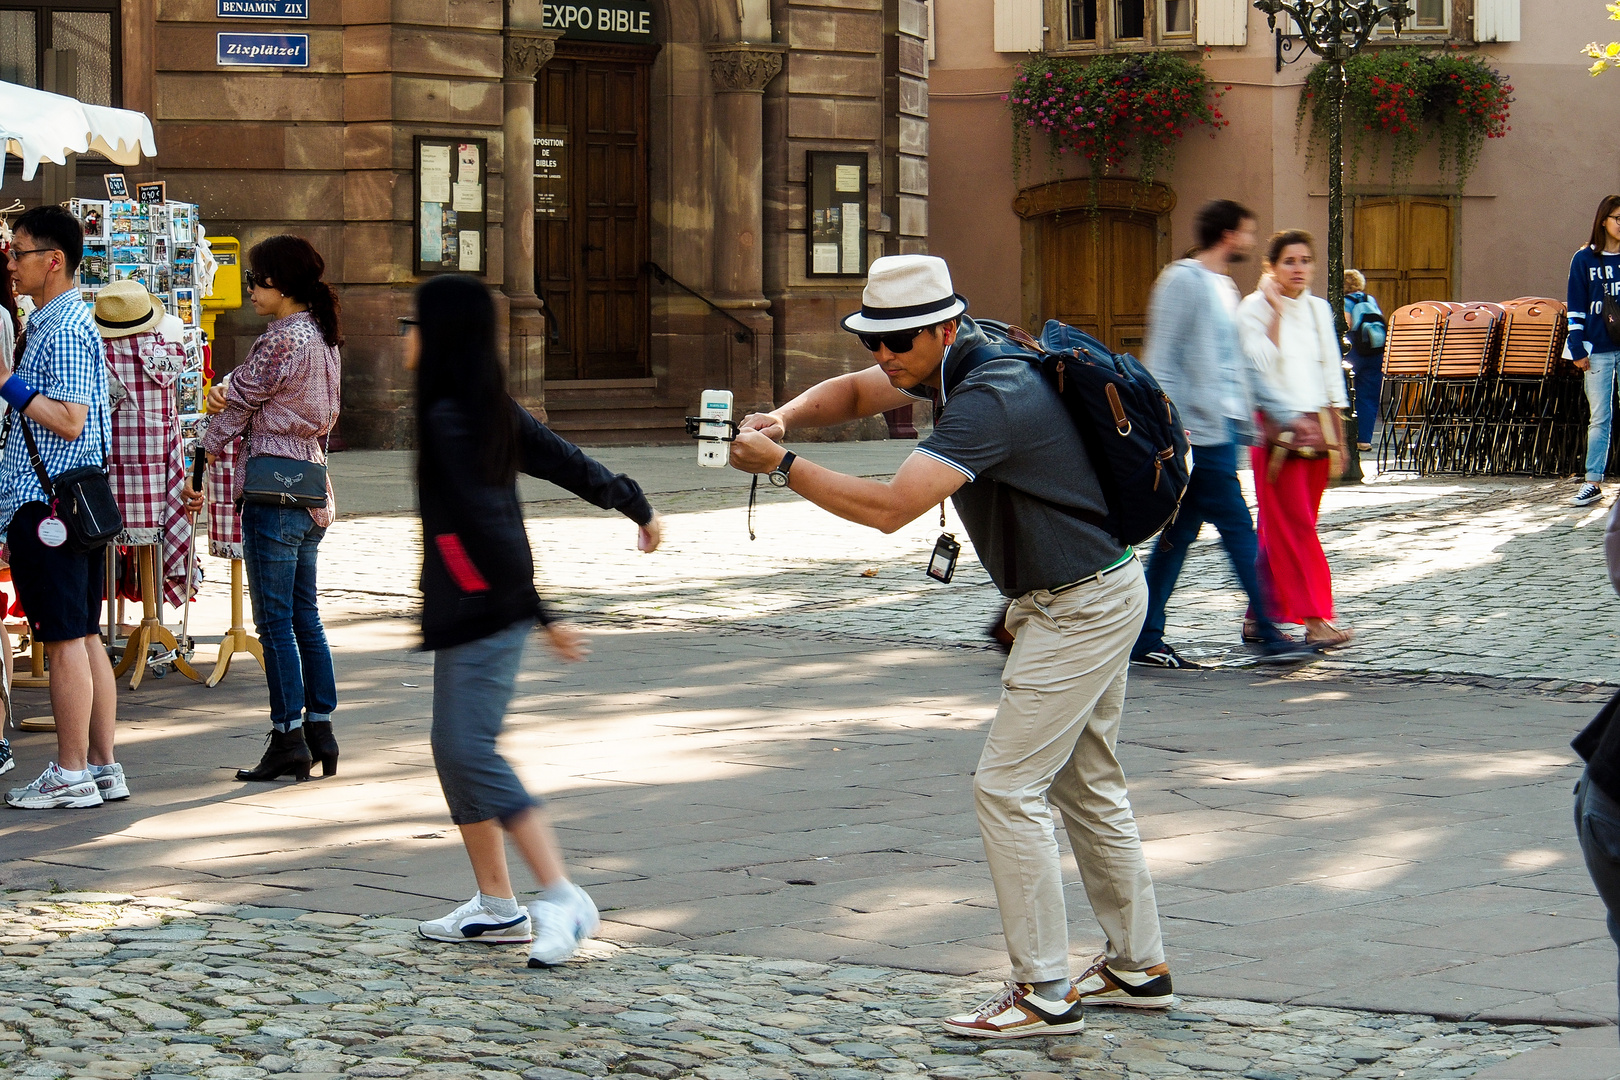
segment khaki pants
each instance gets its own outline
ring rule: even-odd
[[[1042,590],[1026,594],[1011,605],[1005,624],[1017,637],[1003,673],[1003,693],[976,772],[974,788],[976,807],[1016,981],[1049,982],[1069,976],[1069,946],[1059,851],[1053,831],[1052,806],[1062,814],[1090,904],[1105,933],[1109,963],[1122,970],[1143,970],[1165,961],[1154,892],[1115,748],[1125,695],[1130,650],[1144,622],[1148,593],[1140,563],[1135,560],[1102,577],[1056,595]]]

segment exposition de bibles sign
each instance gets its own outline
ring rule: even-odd
[[[642,44],[653,44],[655,40],[652,6],[644,0],[608,0],[604,2],[556,3],[546,0],[544,28],[563,31],[564,38]]]

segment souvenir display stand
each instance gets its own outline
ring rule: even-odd
[[[231,625],[222,638],[215,667],[204,683],[210,687],[216,686],[228,673],[233,655],[248,652],[264,668],[263,648],[257,638],[246,631],[244,623],[244,576],[241,519],[233,500],[234,471],[241,442],[240,438],[231,443],[208,468],[206,487],[210,551],[214,556],[231,560]]]
[[[129,689],[137,689],[148,669],[161,678],[162,669],[171,666],[191,680],[201,682],[204,678],[186,661],[181,644],[159,619],[156,589],[156,545],[141,545],[131,550],[138,552],[143,611],[142,621],[126,640],[122,658],[114,670],[115,678],[133,669]],[[150,655],[153,645],[161,646],[164,651],[155,657]]]

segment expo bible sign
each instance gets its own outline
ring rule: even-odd
[[[553,3],[548,1],[545,5],[545,29],[562,30],[564,38],[573,39],[652,44],[654,40],[652,7],[643,0],[610,0],[598,3]]]

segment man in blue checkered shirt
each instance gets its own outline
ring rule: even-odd
[[[105,466],[111,442],[107,375],[102,340],[73,280],[83,249],[83,231],[76,219],[59,206],[41,206],[19,217],[8,258],[17,293],[31,297],[35,307],[25,327],[23,348],[14,372],[8,358],[0,358],[0,398],[13,410],[0,463],[0,525],[5,531],[13,580],[35,641],[42,642],[50,665],[52,706],[58,742],[57,757],[32,784],[9,791],[5,801],[16,808],[88,807],[130,795],[114,753],[116,690],[112,668],[98,631],[104,580],[103,550],[77,553],[66,543],[67,532],[31,458],[23,428],[32,435],[48,478],[84,466]],[[14,767],[9,747],[5,746],[0,774]]]

